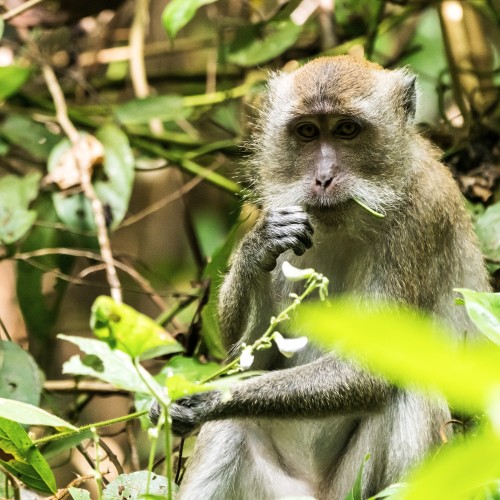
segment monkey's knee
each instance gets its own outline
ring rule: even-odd
[[[204,425],[197,440],[196,446],[179,493],[178,500],[191,500],[197,498],[208,500],[275,500],[283,497],[302,496],[314,496],[313,488],[304,481],[290,476],[284,469],[270,438],[258,425],[248,421],[244,422],[226,420],[211,422]]]

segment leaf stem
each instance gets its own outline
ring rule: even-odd
[[[163,413],[165,417],[164,429],[165,435],[165,452],[166,458],[165,462],[167,482],[167,496],[168,500],[173,500],[173,473],[171,455],[172,457],[171,428],[171,420],[169,411],[171,400],[168,394],[159,393],[154,386],[154,379],[151,379],[149,374],[143,370],[138,357],[134,358],[134,366],[140,378],[148,388],[150,392],[162,406]],[[148,477],[148,484],[149,482],[149,475]]]
[[[33,445],[38,445],[57,440],[70,436],[79,434],[84,432],[93,428],[99,428],[108,426],[112,425],[116,423],[124,422],[135,419],[148,413],[148,410],[143,410],[141,411],[135,412],[127,415],[103,421],[95,423],[85,425],[80,427],[75,431],[67,431],[43,437],[39,439],[33,440]]]
[[[99,445],[100,439],[96,427],[91,428],[93,443],[94,441],[95,455],[95,478],[97,486],[99,500],[103,499],[102,498],[103,484],[102,475],[100,470],[100,466]]]
[[[271,318],[270,323],[264,334],[251,344],[250,349],[252,352],[259,349],[261,346],[265,346],[270,343],[272,334],[280,323],[289,319],[289,313],[293,312],[307,296],[311,294],[315,289],[324,287],[327,285],[328,281],[322,274],[314,272],[307,282],[305,289],[300,296],[295,296],[294,300],[276,317]],[[203,379],[200,383],[204,384],[213,380],[233,370],[238,368],[241,355],[210,376]]]
[[[352,199],[360,206],[366,210],[371,214],[379,218],[385,218],[385,215],[376,211],[375,210],[371,208],[363,202],[358,199],[359,198],[353,197]]]

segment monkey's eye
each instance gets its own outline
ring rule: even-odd
[[[346,139],[351,139],[355,137],[359,133],[361,129],[358,123],[351,120],[346,120],[338,123],[338,124],[334,131],[335,135],[341,138]]]
[[[316,138],[319,134],[319,130],[317,126],[311,123],[304,123],[299,125],[295,128],[295,132],[299,137],[300,139],[308,141]]]

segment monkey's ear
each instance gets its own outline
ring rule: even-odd
[[[406,73],[404,73],[401,80],[402,84],[402,105],[407,117],[407,120],[411,122],[414,119],[416,110],[416,76]]]

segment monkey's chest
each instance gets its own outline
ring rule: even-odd
[[[351,437],[358,425],[357,417],[331,416],[330,417],[311,419],[258,419],[255,423],[255,431],[260,441],[270,455],[271,462],[275,460],[283,466],[293,477],[300,478],[313,483],[320,483],[343,455]]]

